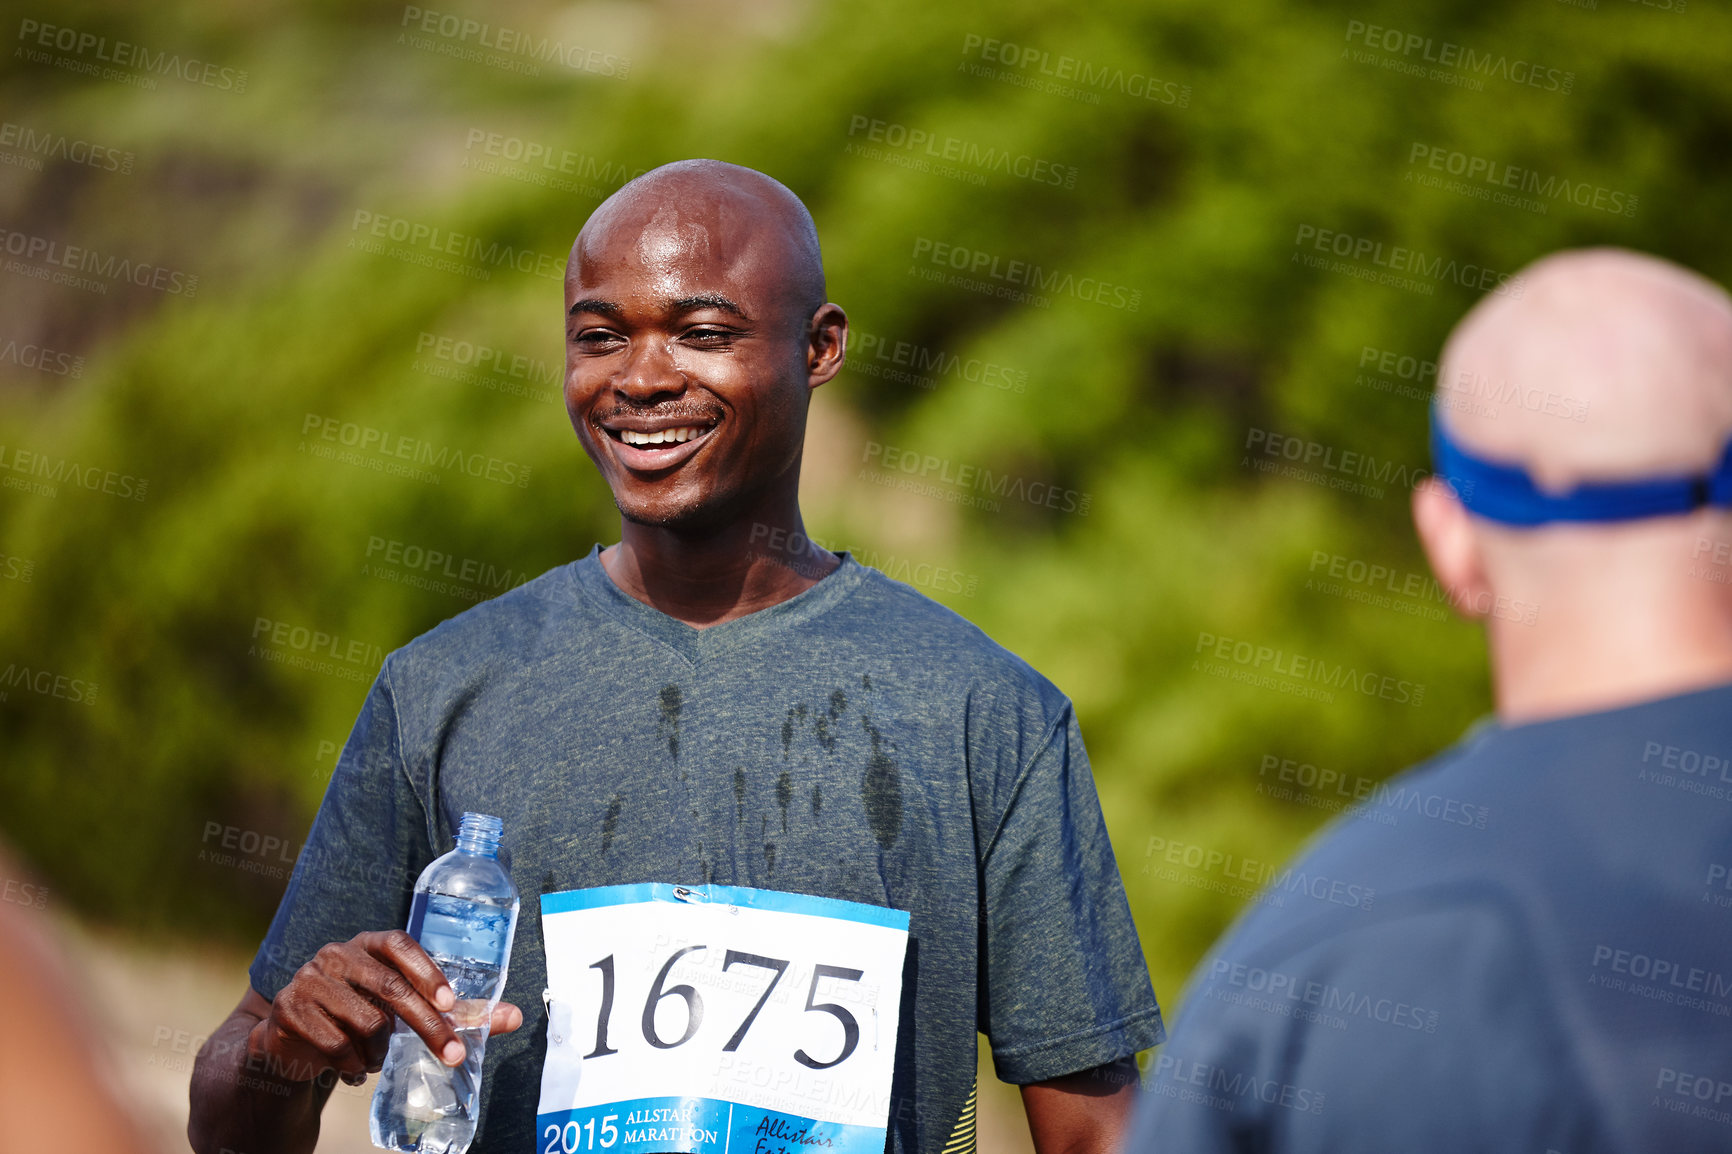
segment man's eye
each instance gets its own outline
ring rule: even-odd
[[[686,339],[697,343],[712,345],[724,343],[732,340],[735,334],[731,330],[715,328],[698,328],[689,331]]]
[[[573,342],[581,346],[593,349],[608,345],[619,339],[615,334],[602,330],[588,330],[577,334],[572,338]]]

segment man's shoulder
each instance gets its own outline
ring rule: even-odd
[[[1228,1123],[1212,1105],[1227,1108],[1240,1134],[1286,1134],[1281,1148],[1298,1151],[1447,1150],[1487,1148],[1590,1149],[1557,1141],[1558,1132],[1589,1133],[1596,1127],[1594,1100],[1525,922],[1507,900],[1491,893],[1410,895],[1364,917],[1320,915],[1278,934],[1238,934],[1201,963],[1187,991],[1184,1007],[1148,1083],[1150,1107],[1129,1150],[1148,1150],[1160,1136],[1189,1148],[1218,1149]],[[1328,1123],[1330,1117],[1351,1119],[1346,1131]],[[1192,1087],[1207,1087],[1202,1098],[1183,1097]]]
[[[859,590],[847,610],[860,624],[858,632],[872,643],[920,657],[928,666],[966,675],[975,685],[1035,696],[1058,708],[1069,702],[1052,682],[1021,657],[992,638],[986,631],[960,614],[909,585],[863,564],[864,576]]]
[[[1473,784],[1478,776],[1471,746],[1455,746],[1384,781],[1368,784],[1363,799],[1322,828],[1286,865],[1261,867],[1255,874],[1263,890],[1217,946],[1217,955],[1271,957],[1300,950],[1317,941],[1411,915],[1413,894],[1430,914],[1481,907],[1507,880],[1490,851],[1487,815],[1494,812],[1489,798]]]
[[[441,680],[484,668],[502,661],[517,665],[547,640],[550,631],[567,623],[580,606],[571,586],[570,563],[552,568],[498,596],[479,603],[438,624],[393,652],[387,659],[387,665],[419,675],[438,673]]]

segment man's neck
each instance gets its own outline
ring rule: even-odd
[[[839,558],[809,542],[797,504],[773,514],[755,515],[700,533],[622,522],[621,543],[603,550],[600,560],[609,577],[623,592],[669,616],[700,629],[748,615],[787,600],[808,589],[839,566]]]
[[[1614,709],[1732,682],[1732,612],[1709,590],[1690,590],[1667,597],[1654,590],[1630,590],[1616,602],[1573,601],[1567,593],[1543,601],[1533,625],[1494,616],[1488,627],[1498,716],[1504,723],[1515,724]]]

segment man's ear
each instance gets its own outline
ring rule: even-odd
[[[808,388],[813,390],[831,379],[841,370],[845,361],[848,321],[844,311],[833,303],[826,303],[817,310],[809,323],[807,356]]]
[[[1412,511],[1417,533],[1434,575],[1447,594],[1458,615],[1468,619],[1481,619],[1488,616],[1495,599],[1490,582],[1485,574],[1480,540],[1469,514],[1447,483],[1429,476],[1413,492]]]

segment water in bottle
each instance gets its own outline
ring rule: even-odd
[[[465,1058],[457,1067],[447,1067],[401,1019],[397,1019],[371,1107],[370,1134],[376,1147],[422,1154],[463,1154],[476,1134],[482,1058],[492,1012],[503,990],[519,906],[518,894],[497,856],[503,824],[496,816],[464,813],[454,850],[428,865],[417,881],[407,929],[444,972],[458,1001],[446,1017],[465,1046]]]

